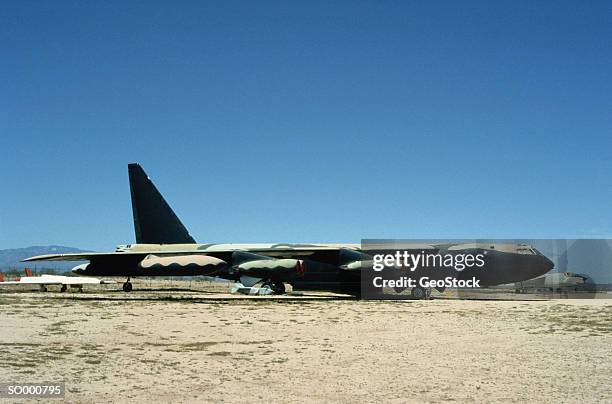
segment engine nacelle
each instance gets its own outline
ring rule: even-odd
[[[271,278],[271,279],[282,276],[302,276],[306,270],[306,265],[303,260],[293,259],[261,259],[259,260],[248,261],[235,266],[234,269],[239,273],[253,277],[266,278]]]
[[[161,269],[166,273],[173,276],[212,275],[228,266],[227,263],[224,261],[215,257],[204,255],[192,255],[164,256],[148,255],[137,265],[141,270],[153,274]]]
[[[350,249],[344,248],[339,249],[339,265],[341,269],[346,270],[356,270],[372,268],[373,263],[372,256],[361,252]]]

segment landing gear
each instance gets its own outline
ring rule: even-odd
[[[274,282],[272,290],[273,290],[275,294],[284,294],[286,291],[285,284],[282,282]]]
[[[125,283],[124,283],[122,287],[124,292],[127,292],[125,293],[131,292],[133,288],[129,277]]]
[[[427,290],[423,288],[418,286],[411,289],[411,297],[416,300],[424,299],[427,298]]]
[[[266,287],[270,289],[275,293],[273,294],[284,294],[286,290],[285,285],[283,282],[277,281],[265,281],[262,287]]]
[[[66,292],[67,288],[67,285],[63,284],[62,285],[60,291],[62,293]]]

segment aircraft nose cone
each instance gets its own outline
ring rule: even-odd
[[[537,272],[538,273],[534,276],[539,276],[544,274],[551,270],[554,266],[554,264],[550,259],[543,255],[541,255],[537,257],[539,258],[539,259],[537,264],[533,266],[533,270]]]
[[[554,266],[554,264],[551,260],[546,257],[542,257],[544,258],[544,263],[543,265],[546,271],[547,272],[551,270]]]

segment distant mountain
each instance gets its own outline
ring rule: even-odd
[[[52,245],[50,246],[33,246],[24,248],[8,249],[0,250],[0,271],[22,270],[27,267],[38,270],[39,271],[43,269],[48,273],[53,272],[62,272],[67,271],[80,263],[78,262],[52,261],[29,262],[25,263],[20,261],[26,258],[34,256],[47,254],[74,253],[87,252],[78,248],[62,246]]]

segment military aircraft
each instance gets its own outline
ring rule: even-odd
[[[514,283],[516,293],[525,293],[529,291],[542,292],[554,291],[561,292],[596,292],[597,286],[592,278],[587,275],[568,272],[551,272],[533,279]]]
[[[26,267],[25,272],[26,276],[17,279],[13,281],[4,281],[4,275],[0,272],[0,286],[11,285],[39,285],[41,291],[47,292],[47,286],[54,285],[61,285],[60,292],[65,292],[68,286],[78,289],[82,291],[84,284],[112,284],[117,282],[111,281],[107,281],[89,277],[79,277],[44,274],[40,276],[33,276],[32,271]]]
[[[241,283],[245,287],[251,287],[259,283],[279,294],[285,293],[285,283],[291,284],[294,290],[320,290],[359,295],[361,291],[361,273],[363,264],[372,261],[371,251],[363,251],[360,244],[197,244],[139,164],[131,163],[128,168],[136,244],[119,245],[114,252],[41,255],[23,261],[90,261],[72,269],[76,274],[88,276],[115,276],[128,277],[122,288],[127,292],[132,290],[131,277],[169,276],[204,276],[217,277]],[[482,284],[494,285],[530,279],[545,273],[553,267],[553,263],[536,250],[524,245],[505,245],[501,248],[491,245],[482,246],[470,244],[420,245],[414,245],[414,250],[431,252],[450,251],[457,253],[463,251],[486,251],[489,259],[486,270],[479,273],[482,278]],[[427,296],[424,288],[418,286],[411,289],[412,297],[421,298]],[[468,269],[462,274],[470,275]]]

